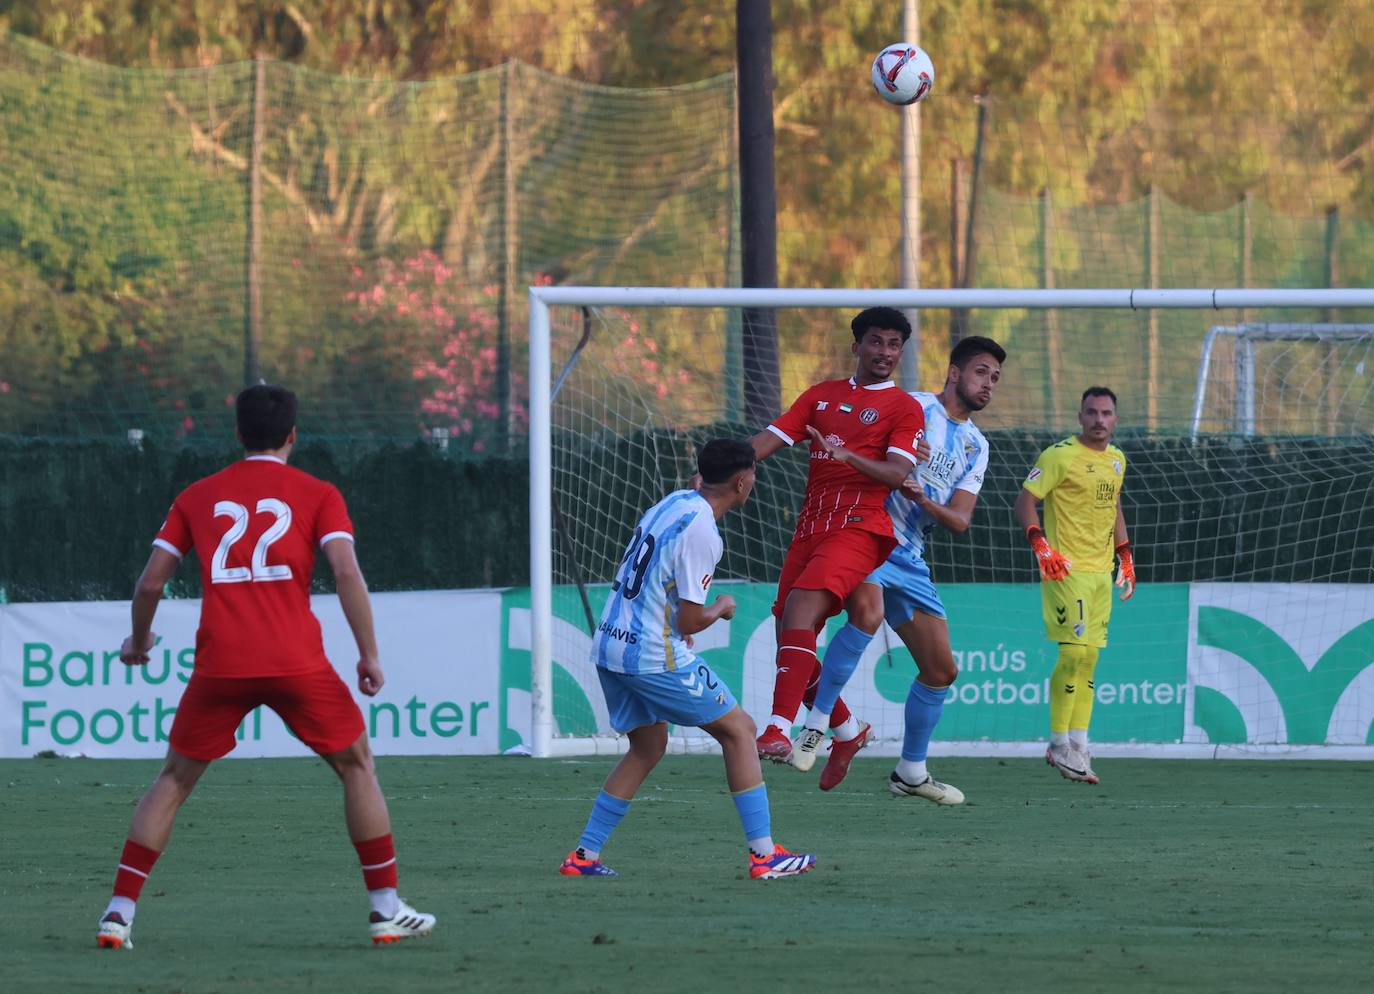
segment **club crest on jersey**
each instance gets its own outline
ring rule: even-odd
[[[840,403],[839,409],[841,413],[850,413],[853,409],[851,405],[847,403]]]
[[[1026,479],[1026,482],[1031,482],[1041,477],[1043,471],[1038,467],[1034,467],[1029,473]]]
[[[1075,636],[1081,638],[1084,634],[1086,630],[1085,624],[1081,622],[1074,624],[1073,629]]]
[[[1115,472],[1119,475],[1122,473],[1122,466],[1119,460],[1113,460],[1112,465]]]
[[[879,417],[879,412],[876,408],[870,407],[862,410],[859,416],[860,420],[863,424],[870,425],[876,422]]]

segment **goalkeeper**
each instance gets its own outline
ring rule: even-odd
[[[1113,558],[1118,562],[1116,585],[1122,589],[1121,600],[1129,600],[1135,589],[1135,569],[1120,500],[1126,462],[1123,452],[1110,442],[1117,422],[1116,395],[1107,387],[1092,386],[1083,393],[1078,416],[1082,431],[1043,450],[1027,477],[1013,509],[1018,522],[1025,530],[1042,573],[1041,595],[1047,637],[1059,643],[1058,659],[1050,681],[1050,741],[1045,760],[1069,780],[1097,784],[1099,780],[1092,767],[1087,735],[1094,702],[1094,670],[1100,650],[1105,647],[1112,604],[1111,593]],[[1046,507],[1043,529],[1036,504],[1043,500]]]

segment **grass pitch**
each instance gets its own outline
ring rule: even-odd
[[[0,762],[4,859],[0,863],[0,921],[7,992],[50,992],[487,991],[615,992],[620,991],[976,992],[1181,991],[1369,991],[1374,966],[1374,763],[1099,761],[1102,787],[1069,784],[1038,760],[939,760],[933,768],[970,797],[960,809],[885,794],[890,760],[859,759],[841,789],[822,795],[809,775],[768,767],[775,836],[786,845],[818,853],[819,867],[802,878],[757,883],[746,878],[738,824],[718,758],[668,756],[643,790],[603,855],[623,876],[614,880],[562,879],[556,865],[576,840],[611,760],[563,761],[389,757],[378,760],[398,839],[402,896],[440,918],[433,938],[374,949],[367,941],[361,878],[343,827],[339,787],[329,770],[316,760],[228,760],[208,771],[140,901],[133,953],[97,951],[94,939],[132,807],[158,766],[143,761],[29,760]]]

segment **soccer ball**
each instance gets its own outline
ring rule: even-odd
[[[896,43],[883,49],[873,61],[871,72],[872,84],[880,96],[891,104],[908,105],[921,101],[932,91],[935,75],[933,64],[926,52],[919,47],[905,43]]]

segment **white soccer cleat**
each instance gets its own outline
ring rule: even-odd
[[[912,784],[905,781],[895,771],[890,774],[889,789],[894,796],[909,796],[920,797],[942,806],[950,806],[962,804],[965,798],[963,793],[957,787],[937,781],[929,775],[920,783]]]
[[[1097,783],[1096,777],[1092,775],[1087,763],[1082,754],[1068,745],[1057,745],[1051,744],[1047,749],[1045,756],[1046,764],[1056,768],[1064,778],[1076,782]]]
[[[825,732],[805,727],[798,739],[794,742],[789,762],[797,769],[802,772],[808,772],[814,765],[818,754],[825,739]]]
[[[97,946],[102,949],[116,949],[133,950],[131,935],[131,924],[127,924],[117,912],[111,912],[100,921],[97,938]]]
[[[381,918],[377,911],[371,914],[369,925],[371,940],[374,945],[395,943],[407,938],[428,936],[436,923],[435,915],[418,912],[402,900],[395,915],[390,918]]]
[[[1100,784],[1100,779],[1092,768],[1091,764],[1092,756],[1091,752],[1086,750],[1078,750],[1077,753],[1081,760],[1086,777],[1085,782],[1095,785]]]

